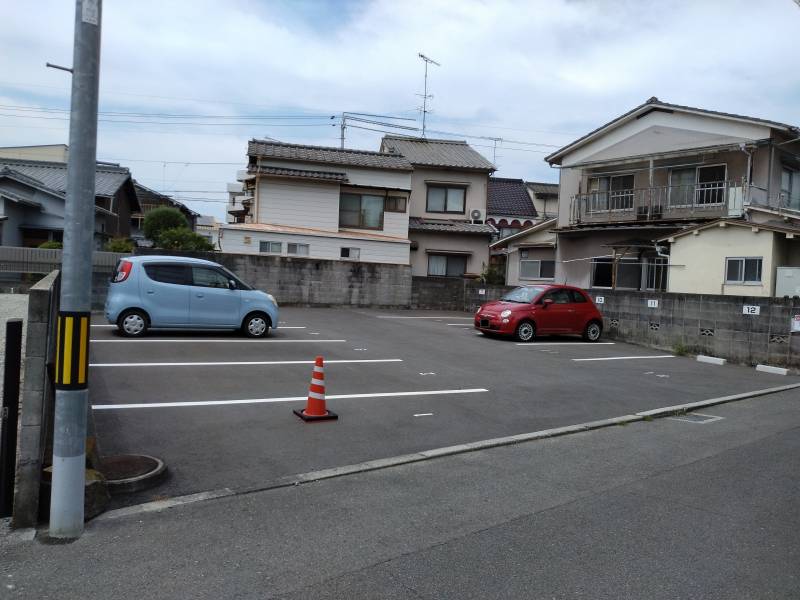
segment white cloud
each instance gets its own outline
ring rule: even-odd
[[[795,67],[795,35],[800,23],[800,9],[790,0],[763,0],[756,10],[750,0],[660,1],[607,0],[463,1],[380,1],[348,4],[341,15],[337,4],[236,1],[171,2],[106,0],[104,4],[101,109],[108,110],[226,115],[306,111],[328,113],[354,110],[414,116],[422,86],[422,65],[416,54],[422,51],[443,64],[430,70],[430,92],[434,94],[429,128],[561,145],[655,95],[667,101],[800,123],[800,72]],[[0,15],[6,26],[0,54],[0,94],[8,105],[27,103],[67,106],[68,75],[44,68],[44,62],[71,63],[73,6],[66,0],[37,3],[4,3]],[[267,135],[289,141],[335,145],[339,128],[265,127],[194,127],[180,130],[166,125],[101,125],[100,157],[195,162],[242,162],[248,137]],[[222,190],[235,173],[234,166],[186,166],[131,162],[135,175],[150,186],[173,189]],[[0,135],[9,145],[66,141],[66,122],[0,118]],[[500,175],[553,180],[557,175],[542,162],[543,154],[497,148]],[[348,142],[363,148],[378,147],[379,134],[349,129]],[[195,204],[193,208],[222,217],[222,206]],[[491,159],[491,142],[474,141]]]

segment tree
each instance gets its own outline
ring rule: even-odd
[[[106,243],[103,250],[110,252],[125,253],[132,252],[134,247],[134,243],[130,240],[125,238],[113,238]]]
[[[214,246],[204,237],[192,231],[186,227],[177,227],[162,231],[159,235],[157,244],[161,248],[171,250],[196,251],[210,251],[214,250]]]
[[[62,249],[63,247],[62,242],[53,240],[44,242],[37,247],[43,249]]]
[[[145,236],[154,242],[157,246],[161,246],[160,239],[160,235],[165,231],[178,228],[189,229],[189,224],[186,218],[181,211],[175,208],[163,206],[152,210],[147,213],[143,222],[143,231]]]

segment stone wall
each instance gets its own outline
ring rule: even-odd
[[[800,299],[664,293],[600,290],[589,290],[593,298],[602,297],[603,303],[597,305],[604,316],[604,335],[608,338],[634,342],[668,350],[710,355],[745,364],[763,364],[800,367],[800,333],[791,333],[791,321],[794,315],[800,315]],[[743,314],[744,306],[758,306],[760,314]],[[658,306],[649,306],[648,301],[656,301]]]
[[[185,253],[158,251],[143,251],[139,249],[136,254],[166,254],[190,256],[208,259],[223,265],[247,283],[274,295],[280,305],[319,306],[408,307],[411,300],[411,271],[409,266],[403,265],[369,263],[260,255],[217,253]],[[95,306],[102,307],[105,295],[97,293],[92,301]]]
[[[446,310],[475,312],[480,304],[499,298],[514,287],[495,285],[487,285],[475,280],[447,277],[413,277],[410,308],[418,309]]]

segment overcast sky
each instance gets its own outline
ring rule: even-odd
[[[338,115],[344,111],[367,112],[414,119],[397,123],[419,127],[423,74],[419,51],[442,63],[429,69],[430,130],[499,138],[495,159],[499,176],[556,182],[559,174],[542,160],[548,153],[654,96],[671,102],[800,124],[800,73],[797,46],[800,10],[793,0],[550,0],[519,2],[452,0],[304,0],[148,1],[106,0],[104,4],[100,110],[106,113],[156,114],[161,116],[101,115],[97,158],[123,163],[144,184],[187,200],[189,207],[224,221],[223,189],[244,162],[247,139],[267,136],[287,142],[338,146]],[[0,41],[0,145],[67,143],[67,114],[56,110],[30,112],[19,107],[69,109],[69,74],[44,67],[45,62],[71,65],[74,5],[70,0],[6,1],[0,4],[4,32]],[[347,128],[348,147],[378,150],[382,133]],[[463,137],[491,160],[495,143],[486,139]]]

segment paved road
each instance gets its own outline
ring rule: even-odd
[[[255,488],[283,476],[472,441],[617,416],[651,408],[775,386],[789,381],[742,367],[702,365],[686,357],[656,358],[666,353],[626,344],[591,345],[575,340],[554,338],[527,345],[476,335],[466,314],[289,308],[281,313],[287,327],[265,341],[247,341],[234,334],[158,334],[142,342],[121,340],[111,328],[94,327],[91,359],[93,364],[199,362],[203,365],[108,366],[92,368],[90,386],[94,405],[145,404],[149,407],[94,411],[103,453],[148,453],[166,459],[172,478],[156,490],[116,500],[128,503],[226,487]],[[304,401],[164,407],[158,404],[305,397],[311,370],[310,364],[239,365],[209,364],[237,361],[310,361],[319,353],[330,361],[325,374],[329,395],[368,395],[329,401],[329,407],[341,414],[338,422],[304,424],[291,413]],[[399,363],[334,363],[338,360],[380,360],[400,359]],[[415,393],[434,391],[447,393],[375,397],[370,394]],[[486,391],[461,393],[465,389]]]
[[[241,495],[152,513],[91,523],[84,537],[68,547],[0,539],[0,593],[9,598],[139,598],[432,599],[510,599],[673,600],[678,597],[711,600],[766,600],[800,598],[800,545],[797,541],[800,455],[800,393],[788,392],[706,409],[705,413],[724,418],[701,424],[663,419],[467,454],[289,488]]]

